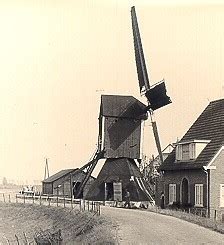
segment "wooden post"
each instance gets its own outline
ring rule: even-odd
[[[9,239],[6,238],[7,244],[10,245],[10,243]]]
[[[58,206],[58,192],[57,194],[57,208]]]
[[[17,235],[15,233],[15,237],[17,241],[17,244],[19,245],[19,240]]]
[[[48,195],[48,206],[50,206],[50,197]]]
[[[71,196],[71,209],[73,209],[73,198]]]
[[[215,210],[214,215],[214,219],[216,222],[217,216],[217,210]]]
[[[89,210],[89,201],[87,201],[87,202],[88,212]]]
[[[3,199],[5,203],[5,196],[3,192]]]
[[[65,207],[65,195],[64,197],[64,209]]]
[[[26,233],[24,231],[23,233],[25,241],[25,245],[28,245],[28,241],[26,235]]]
[[[99,202],[99,215],[101,215],[101,204]]]
[[[24,205],[25,203],[25,194],[23,194],[24,200]]]
[[[80,211],[82,211],[82,207],[81,198],[79,202],[81,203],[79,203],[80,205]]]
[[[18,202],[17,197],[17,193],[16,196],[16,204]]]
[[[40,193],[40,204],[41,206],[41,201],[42,197]]]
[[[33,203],[34,205],[34,200],[35,196],[33,194],[32,198],[33,196]]]
[[[9,196],[9,203],[11,203],[10,193]]]
[[[92,203],[92,210],[90,211],[93,211],[93,200]]]

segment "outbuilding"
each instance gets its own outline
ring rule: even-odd
[[[76,197],[74,195],[83,180],[86,174],[85,172],[78,169],[64,169],[66,170],[62,170],[46,179],[42,181],[42,193],[48,195],[71,197],[71,193],[72,193],[74,198]],[[82,193],[81,192],[81,197],[85,198],[85,196],[89,189],[90,185],[94,182],[95,178],[91,176],[88,181]]]

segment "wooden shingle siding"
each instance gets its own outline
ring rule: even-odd
[[[105,153],[104,157],[107,158],[113,158],[126,157],[135,159],[139,159],[140,158],[140,154],[141,124],[141,120],[129,119],[122,118],[106,117],[104,121],[105,122],[104,131],[104,145]]]

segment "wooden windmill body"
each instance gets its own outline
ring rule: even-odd
[[[137,168],[136,160],[140,160],[141,156],[141,143],[142,125],[143,121],[147,119],[146,106],[135,98],[131,96],[105,95],[101,95],[101,102],[99,120],[100,129],[99,136],[99,143],[98,150],[102,152],[103,151],[102,157],[106,159],[106,160],[97,178],[91,187],[86,197],[88,200],[95,200],[122,201],[127,190],[130,192],[131,200],[136,201],[153,201],[150,191],[148,190],[138,167]]]

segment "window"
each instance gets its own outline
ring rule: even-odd
[[[195,159],[195,143],[188,143],[186,144],[181,144],[177,146],[176,151],[176,160],[183,161],[194,159]]]
[[[209,142],[210,141],[202,140],[192,140],[194,141],[182,142],[178,143],[177,147],[176,148],[176,161],[184,161],[193,160],[197,158],[198,156],[206,146]]]
[[[176,202],[176,184],[169,184],[169,204],[173,204],[173,202]]]
[[[182,160],[189,160],[190,158],[190,153],[189,155],[190,151],[190,144],[185,144],[183,145],[182,146]]]
[[[220,207],[224,207],[224,184],[220,184]]]
[[[203,207],[203,184],[195,184],[195,206],[202,207]]]

